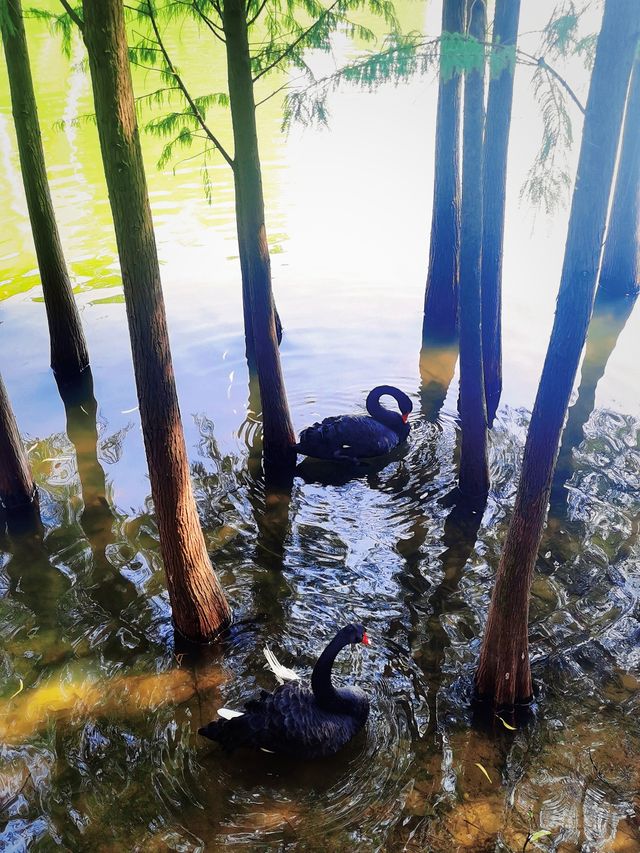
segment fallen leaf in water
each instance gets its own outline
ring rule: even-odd
[[[551,831],[547,830],[538,830],[530,835],[528,841],[532,842],[536,841],[544,836],[551,835]]]
[[[517,728],[511,725],[504,720],[501,716],[496,714],[497,717],[502,723],[505,728],[511,731],[517,731]]]
[[[477,762],[475,764],[481,771],[485,776],[488,779],[489,783],[492,783],[491,777],[489,775],[487,771],[482,764],[481,764]]]
[[[8,699],[12,699],[16,696],[21,693],[24,687],[23,681],[20,677],[19,680],[19,686],[18,690],[13,693]]]

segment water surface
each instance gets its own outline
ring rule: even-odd
[[[143,136],[177,379],[196,494],[211,556],[238,619],[224,643],[196,655],[175,646],[146,472],[116,253],[94,125],[73,120],[92,111],[79,39],[68,62],[42,24],[31,23],[29,38],[54,201],[92,358],[97,410],[65,412],[49,370],[44,309],[18,169],[6,80],[0,76],[0,188],[4,209],[0,248],[0,363],[42,496],[43,535],[0,542],[0,847],[9,850],[189,851],[210,850],[522,850],[529,831],[551,831],[526,849],[632,852],[640,848],[637,811],[640,786],[639,657],[640,404],[637,392],[640,315],[632,305],[599,305],[573,402],[533,590],[531,635],[538,713],[519,730],[471,728],[469,697],[490,591],[513,501],[526,429],[546,349],[561,266],[567,213],[535,214],[517,197],[540,135],[526,70],[517,71],[505,252],[504,395],[491,440],[492,491],[485,509],[463,507],[455,494],[457,381],[448,353],[418,357],[432,185],[436,81],[431,77],[368,94],[344,89],[331,96],[331,129],[280,131],[280,103],[275,97],[260,108],[260,132],[275,292],[285,327],[282,356],[295,429],[333,413],[360,410],[368,389],[382,381],[399,385],[415,400],[410,443],[392,459],[346,477],[338,470],[306,467],[289,495],[265,494],[259,472],[259,418],[245,369],[231,176],[222,161],[211,166],[212,204],[206,204],[197,160],[157,170],[162,141]],[[341,656],[337,671],[369,691],[373,710],[365,732],[333,759],[303,765],[265,755],[226,756],[194,733],[220,705],[237,706],[260,687],[275,687],[261,652],[266,643],[305,676],[337,627],[349,620],[364,621],[374,645]],[[180,64],[199,94],[224,89],[224,57],[196,50],[196,34],[186,27],[177,46]],[[404,27],[437,30],[438,4],[401,6]],[[537,30],[549,15],[551,3],[525,10],[521,30]],[[333,57],[309,57],[320,71],[353,49],[338,37]],[[152,74],[136,73],[139,94],[158,85]],[[571,65],[581,97],[589,82]],[[228,143],[228,115],[215,117]]]

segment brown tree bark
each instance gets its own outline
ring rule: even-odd
[[[538,548],[545,520],[553,472],[563,425],[592,310],[616,155],[628,82],[640,31],[640,5],[634,0],[606,0],[590,87],[555,318],[526,442],[516,501],[496,576],[476,679],[477,694],[499,705],[509,706],[529,699],[533,694],[528,649],[528,623],[529,595]]]
[[[482,186],[482,148],[484,113],[484,69],[473,69],[465,73],[464,101],[463,161],[459,300],[460,304],[460,383],[459,406],[461,425],[461,443],[459,487],[462,494],[471,497],[486,495],[489,488],[489,478],[487,456],[487,419],[483,376],[481,314]],[[469,35],[483,41],[486,25],[486,8],[483,0],[474,0],[470,12]]]
[[[1,29],[11,94],[12,110],[16,132],[23,181],[42,285],[50,337],[51,366],[59,383],[75,383],[89,364],[87,348],[65,261],[52,203],[47,176],[45,161],[20,0],[6,0],[8,24]]]
[[[446,52],[452,48],[445,42],[442,46],[435,137],[435,174],[428,271],[425,294],[423,328],[423,343],[449,342],[457,337],[458,303],[458,258],[460,239],[460,168],[459,160],[461,75],[458,71],[448,76],[447,67],[451,60]],[[465,0],[443,0],[442,33],[460,33],[464,32]]]
[[[640,60],[636,59],[628,95],[621,152],[603,256],[599,287],[612,296],[623,297],[637,292],[640,288],[640,82]]]
[[[226,45],[229,91],[234,139],[234,173],[238,237],[241,259],[246,335],[252,340],[260,390],[263,418],[265,472],[291,471],[295,462],[294,439],[280,359],[271,278],[270,260],[266,234],[263,197],[245,3],[241,0],[226,0],[223,5],[223,23]]]
[[[0,375],[0,502],[8,514],[17,513],[26,508],[37,507],[37,491],[11,406],[3,380]]]
[[[122,0],[83,0],[84,37],[88,52],[101,150],[118,246],[142,426],[153,497],[174,623],[181,634],[196,642],[212,640],[230,622],[231,612],[209,560],[194,500],[172,364],[156,246],[136,117],[128,57]]]
[[[492,425],[499,403],[502,386],[501,306],[502,272],[508,145],[511,117],[517,36],[520,7],[520,0],[496,0],[492,42],[501,49],[513,48],[513,60],[490,80],[483,152],[483,223],[481,289],[482,293],[482,334],[484,378],[488,424]]]

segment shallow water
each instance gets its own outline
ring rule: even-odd
[[[326,415],[359,409],[369,388],[383,380],[404,388],[414,399],[410,444],[390,460],[350,474],[325,466],[302,465],[290,495],[265,494],[259,473],[260,421],[245,373],[231,176],[215,167],[213,205],[205,203],[197,163],[157,171],[158,140],[144,137],[178,384],[196,494],[214,566],[233,605],[237,622],[223,643],[198,654],[175,646],[148,487],[112,231],[93,125],[68,123],[91,109],[79,42],[68,64],[41,24],[28,29],[53,193],[91,351],[98,411],[65,411],[49,371],[44,311],[21,190],[5,80],[0,77],[0,186],[6,209],[0,243],[0,363],[42,495],[43,535],[0,540],[0,848],[10,850],[188,851],[213,850],[522,850],[529,831],[549,830],[526,850],[638,851],[640,610],[638,565],[640,520],[640,405],[637,392],[640,314],[634,306],[599,305],[573,401],[533,591],[531,638],[538,698],[535,716],[512,731],[496,718],[491,728],[471,727],[470,688],[491,587],[512,504],[524,438],[549,333],[562,256],[566,211],[551,219],[517,204],[537,131],[524,72],[517,72],[505,262],[505,392],[491,439],[492,490],[486,507],[473,510],[455,500],[456,400],[455,353],[419,353],[431,185],[435,85],[432,78],[371,93],[343,91],[333,95],[331,130],[281,133],[277,98],[261,113],[261,140],[276,296],[286,329],[281,354],[296,429]],[[336,669],[368,690],[373,706],[367,729],[340,756],[306,765],[261,754],[225,756],[194,733],[221,705],[236,706],[259,689],[275,686],[261,653],[266,644],[305,677],[335,628],[348,620],[364,621],[374,645],[340,656]],[[223,87],[221,56],[190,62],[194,34],[182,32],[182,64],[202,91]],[[417,3],[401,8],[405,26],[436,29],[440,10]],[[533,31],[549,16],[544,2],[521,27]],[[137,92],[156,85],[152,76],[137,76]]]

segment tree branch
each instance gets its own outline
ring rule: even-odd
[[[151,22],[157,43],[163,55],[169,71],[174,78],[185,99],[188,103],[194,117],[198,122],[204,132],[209,139],[220,152],[230,167],[234,170],[235,166],[234,161],[222,145],[210,130],[201,112],[198,108],[173,64],[163,43],[157,23],[152,8],[151,3],[147,0],[147,14]]]
[[[318,18],[315,22],[296,39],[274,60],[257,74],[253,79],[254,83],[280,63],[286,56],[294,50],[296,46],[306,38],[320,23],[342,0],[335,0]]]
[[[257,10],[255,14],[247,23],[247,27],[251,27],[255,22],[262,12],[266,6],[267,0],[262,0],[262,1]]]
[[[82,32],[84,28],[84,23],[77,13],[71,6],[67,0],[60,0],[61,4],[71,19]]]

